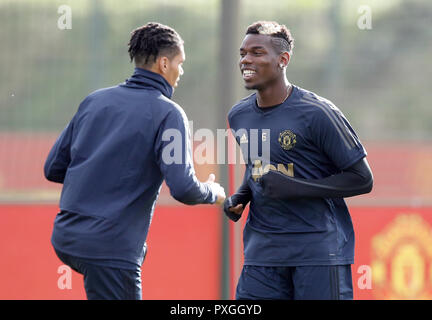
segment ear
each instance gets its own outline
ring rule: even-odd
[[[280,56],[279,61],[279,65],[283,65],[285,67],[287,66],[290,60],[290,55],[289,53],[285,51],[286,52],[281,53]]]
[[[158,65],[158,68],[161,74],[166,74],[168,72],[169,62],[168,58],[164,56],[161,56],[157,61]]]

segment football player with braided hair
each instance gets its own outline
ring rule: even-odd
[[[169,26],[152,22],[134,30],[131,34],[128,51],[135,68],[133,75],[122,84],[93,92],[84,99],[73,118],[52,147],[45,164],[45,175],[48,180],[63,184],[60,202],[60,213],[56,216],[51,241],[59,259],[84,276],[84,285],[88,299],[124,299],[133,300],[142,298],[141,279],[141,266],[147,251],[146,240],[158,196],[164,179],[174,199],[186,204],[222,204],[225,199],[224,189],[215,180],[213,173],[206,182],[199,182],[195,174],[190,148],[188,120],[182,108],[170,99],[183,71],[182,64],[185,59],[183,41],[177,32]],[[174,154],[174,158],[168,156],[173,145],[180,154]],[[172,140],[170,134],[174,132],[179,138]]]

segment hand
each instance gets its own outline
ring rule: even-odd
[[[241,215],[244,209],[243,204],[239,204],[233,207],[229,207],[228,209],[229,211],[239,215]]]
[[[233,204],[233,196],[232,196],[228,198],[227,198],[224,203],[224,211],[228,218],[229,218],[235,222],[239,220],[241,217],[244,208],[243,204],[240,203],[236,205]]]
[[[218,183],[215,182],[215,176],[214,174],[210,174],[208,179],[206,182],[210,187],[212,190],[216,195],[216,200],[215,204],[221,205],[222,204],[223,204],[226,198],[225,192],[223,187]]]

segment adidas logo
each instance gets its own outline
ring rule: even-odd
[[[247,134],[243,134],[240,139],[240,144],[243,143],[248,143],[248,139],[246,135]]]

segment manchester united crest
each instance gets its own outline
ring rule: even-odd
[[[279,134],[279,136],[278,140],[281,146],[284,150],[290,150],[295,146],[296,142],[296,135],[290,130],[285,130]]]
[[[375,292],[378,299],[432,299],[432,236],[431,227],[420,215],[414,214],[403,214],[398,216],[379,234],[374,237],[372,241],[372,274]]]

